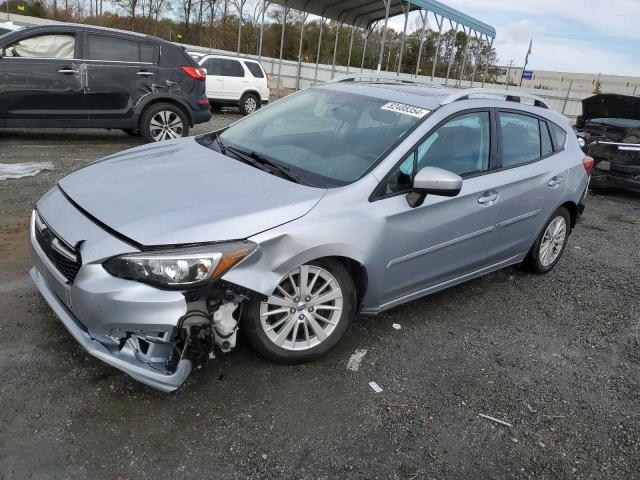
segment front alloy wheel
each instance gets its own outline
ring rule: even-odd
[[[257,303],[248,316],[246,328],[248,338],[253,347],[268,358],[279,361],[296,362],[308,360],[317,357],[335,346],[347,329],[354,311],[355,301],[355,292],[352,281],[343,265],[335,260],[302,265],[288,273],[280,282],[272,294],[265,300]]]

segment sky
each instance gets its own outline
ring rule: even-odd
[[[531,39],[533,39],[533,47],[528,66],[530,70],[543,70],[640,76],[640,0],[441,0],[446,4],[495,27],[497,34],[494,44],[501,64],[508,65],[510,60],[514,60],[514,65],[522,66]],[[391,24],[395,30],[402,30],[403,19],[394,18]],[[429,15],[430,27],[436,29],[435,20]]]

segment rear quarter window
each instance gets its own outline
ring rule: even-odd
[[[554,147],[555,151],[560,151],[565,148],[567,136],[567,132],[562,128],[552,122],[548,122],[549,127]]]
[[[259,64],[255,62],[250,62],[246,61],[248,62],[244,62],[247,67],[252,75],[256,78],[264,78],[264,74]]]

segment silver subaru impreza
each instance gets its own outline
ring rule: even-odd
[[[235,348],[238,329],[261,355],[276,361],[302,362],[325,354],[340,340],[357,314],[370,315],[510,265],[520,264],[533,272],[545,273],[556,267],[582,208],[593,161],[583,153],[567,119],[549,110],[541,99],[526,94],[475,89],[457,90],[380,81],[338,81],[295,93],[222,130],[199,136],[142,146],[97,161],[64,178],[38,201],[31,218],[30,239],[35,264],[30,273],[40,292],[76,340],[94,356],[157,389],[170,392],[180,386],[192,370]]]

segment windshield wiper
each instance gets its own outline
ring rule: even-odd
[[[261,169],[272,173],[277,172],[280,176],[296,183],[302,183],[299,178],[292,174],[289,168],[274,162],[265,156],[255,151],[246,151],[239,148],[221,144],[221,142],[218,138],[218,143],[225,151],[229,151],[233,153],[237,156],[241,156],[250,159],[253,165],[259,164]],[[262,167],[266,167],[266,170]]]

